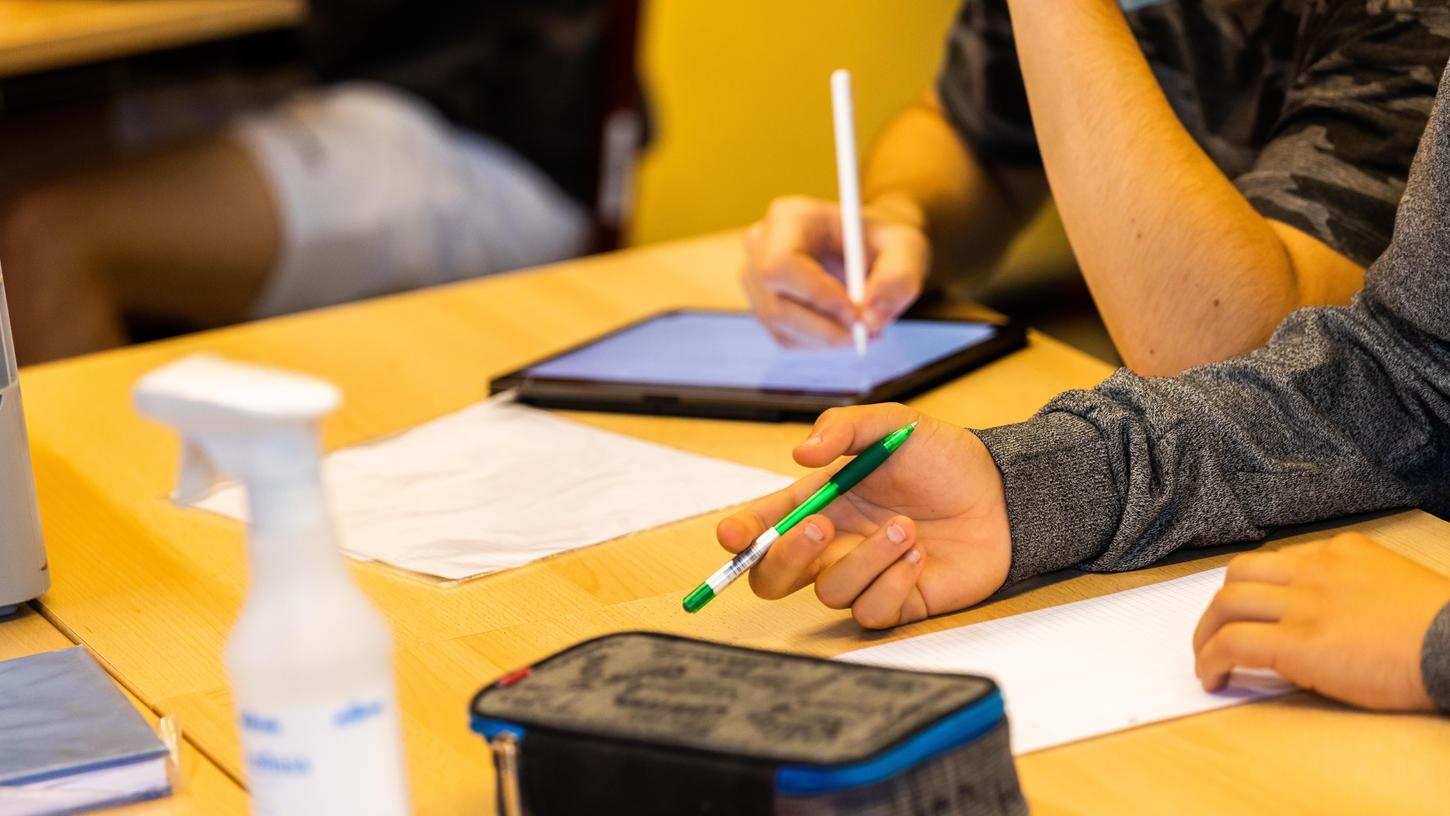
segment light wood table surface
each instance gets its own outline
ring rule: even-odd
[[[211,761],[196,750],[183,733],[181,755],[182,783],[172,795],[161,799],[110,809],[104,812],[118,816],[188,816],[206,814],[243,814],[247,812],[245,793],[236,781],[224,773]],[[0,623],[0,661],[71,647],[75,644],[46,619],[27,607],[15,617]],[[154,729],[157,725],[158,716],[126,690],[122,690]]]
[[[323,425],[327,449],[392,434],[486,397],[488,378],[660,309],[688,306],[739,307],[737,238],[727,235],[602,256],[548,268],[260,323],[26,370],[21,375],[55,587],[41,600],[50,615],[105,659],[118,676],[155,710],[179,716],[189,736],[233,776],[243,773],[220,654],[245,590],[243,528],[232,521],[172,507],[164,498],[176,475],[178,443],[172,431],[144,422],[130,405],[130,390],[140,374],[185,354],[203,350],[312,373],[335,381],[345,393],[345,407]],[[371,564],[353,564],[353,575],[391,620],[397,641],[400,690],[414,798],[420,814],[491,809],[492,772],[486,747],[467,730],[466,704],[473,691],[500,673],[599,633],[644,627],[751,645],[829,655],[867,644],[1092,596],[1223,564],[1227,555],[1122,575],[1084,575],[885,635],[863,633],[842,613],[820,607],[808,591],[770,605],[741,589],[724,594],[702,615],[685,616],[680,598],[723,560],[713,538],[714,513],[458,585],[442,586]],[[1450,801],[1450,724],[1433,717],[1366,715],[1301,694],[1139,729],[1021,757],[1018,768],[1038,812],[1427,812]],[[1022,420],[1060,390],[1091,386],[1109,372],[1101,362],[1035,333],[1028,348],[917,399],[915,406],[962,425],[987,426]],[[597,414],[568,414],[580,421],[700,453],[794,474],[788,453],[805,426]],[[1447,525],[1421,513],[1406,513],[1360,525],[1390,545],[1443,567]]]
[[[197,43],[295,24],[305,15],[305,0],[0,0],[0,78]]]

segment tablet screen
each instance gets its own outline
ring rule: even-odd
[[[524,372],[525,376],[558,379],[856,395],[993,337],[996,327],[985,323],[903,320],[894,324],[859,357],[851,347],[816,350],[782,349],[752,315],[710,312],[680,312],[663,315],[534,366]]]

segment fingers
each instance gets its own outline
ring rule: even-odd
[[[1233,668],[1276,668],[1288,643],[1285,629],[1280,624],[1255,622],[1235,622],[1222,627],[1211,637],[1197,653],[1196,672],[1205,690],[1216,691],[1225,687]]]
[[[848,344],[850,340],[850,333],[840,322],[810,306],[795,302],[766,286],[753,268],[747,266],[742,275],[742,284],[753,312],[779,344],[789,347],[819,347]]]
[[[1284,551],[1256,552],[1240,555],[1231,560],[1227,568],[1226,582],[1253,582],[1283,586],[1291,582],[1296,570],[1297,557],[1292,548]]]
[[[1275,622],[1283,617],[1288,601],[1288,590],[1283,587],[1267,584],[1234,582],[1230,581],[1217,593],[1198,623],[1193,640],[1195,652],[1201,650],[1206,642],[1223,627],[1234,622],[1252,621],[1261,622]]]
[[[744,242],[748,259],[744,279],[755,311],[781,342],[796,345],[840,344],[838,332],[847,329],[859,316],[875,334],[897,318],[920,294],[930,262],[930,244],[921,230],[902,224],[867,220],[865,237],[871,257],[864,303],[859,308],[851,300],[838,274],[833,274],[827,263],[843,255],[839,207],[833,203],[799,196],[781,197],[771,204],[764,219],[747,230]],[[819,318],[811,319],[782,305],[791,304]]]
[[[763,558],[749,572],[749,581],[753,591],[760,597],[767,600],[776,600],[791,594],[815,580],[819,567],[819,558],[836,535],[834,525],[826,516],[818,514],[809,516],[774,543]]]
[[[825,319],[841,326],[848,326],[855,320],[857,311],[842,283],[822,265],[821,257],[841,254],[839,215],[835,206],[821,201],[798,197],[784,197],[772,203],[764,220],[747,231],[745,243],[748,259],[745,277],[748,290],[753,286],[814,311]],[[762,314],[762,318],[772,322],[780,316]]]
[[[873,332],[878,333],[902,314],[920,295],[930,262],[929,246],[924,236],[898,227],[873,229],[870,233],[878,251],[868,277],[862,317]]]
[[[771,201],[764,219],[760,222],[761,230],[757,237],[757,248],[763,257],[796,253],[816,256],[830,253],[840,256],[842,243],[839,206],[833,202],[804,196],[784,196]]]
[[[788,347],[795,344],[793,338],[777,327],[782,300],[779,296],[765,288],[754,274],[754,270],[748,264],[742,272],[741,282],[747,296],[750,308],[760,322],[780,345]]]
[[[769,324],[779,341],[788,346],[808,348],[816,348],[848,345],[851,341],[849,330],[839,323],[811,308],[778,296],[769,311]]]
[[[905,516],[897,516],[878,528],[860,543],[839,559],[822,570],[816,580],[815,591],[822,604],[835,609],[850,608],[872,584],[908,552],[915,543],[915,524]]]
[[[1202,656],[1209,651],[1208,646],[1224,632],[1248,624],[1274,624],[1282,619],[1289,602],[1288,586],[1294,576],[1296,555],[1278,551],[1249,553],[1232,559],[1227,569],[1225,584],[1216,594],[1197,625],[1193,638],[1193,647],[1203,667]],[[1212,690],[1221,687],[1227,676],[1205,675],[1201,667],[1199,674],[1206,689]]]
[[[832,277],[817,260],[801,252],[792,252],[787,254],[764,255],[758,267],[760,280],[766,289],[786,299],[807,307],[843,326],[847,326],[855,320],[856,310],[841,282]]]
[[[927,614],[927,607],[917,585],[925,565],[925,559],[920,549],[913,547],[888,569],[860,596],[852,607],[853,618],[863,627],[877,629],[886,628],[923,619]]]
[[[764,226],[762,222],[756,222],[746,229],[743,238],[744,247],[747,257],[752,258],[759,252],[762,238],[764,231]]]
[[[777,523],[817,490],[830,475],[825,473],[816,473],[803,478],[782,490],[764,497],[720,521],[716,530],[717,539],[724,548],[733,553],[737,553],[746,547],[767,528]]]
[[[920,418],[920,413],[904,405],[893,403],[830,409],[819,416],[809,438],[796,447],[792,455],[799,464],[809,467],[822,467],[831,463],[839,456],[858,453],[884,436]]]

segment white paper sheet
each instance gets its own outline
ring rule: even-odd
[[[1203,691],[1194,673],[1192,636],[1199,618],[1225,577],[1222,568],[1131,590],[849,652],[837,659],[919,670],[967,672],[992,676],[1002,689],[1010,722],[1013,752],[1021,754],[1136,726],[1284,693],[1293,687],[1270,672],[1236,672],[1227,690],[1211,694]]]
[[[786,486],[791,480],[785,476],[706,457],[592,428],[504,399],[488,400],[377,443],[337,451],[327,456],[322,468],[344,551],[357,558],[384,562],[404,569],[448,579],[460,579],[514,567],[548,556],[744,502]],[[247,515],[242,488],[232,485],[199,502],[197,506],[242,520]]]

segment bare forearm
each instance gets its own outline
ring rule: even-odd
[[[1259,215],[1178,121],[1115,0],[1077,0],[1071,3],[1009,0],[1018,52],[1040,148],[1053,193],[1077,257],[1117,345],[1129,365],[1143,374],[1168,374],[1247,351],[1260,345],[1289,311],[1302,305],[1344,301],[1357,287],[1362,270],[1316,241]]]
[[[867,159],[863,187],[868,208],[897,220],[909,221],[924,230],[931,240],[934,260],[931,273],[933,282],[971,280],[985,275],[1003,254],[1015,234],[1040,207],[1046,195],[1045,179],[1039,169],[1002,169],[992,176],[967,148],[943,116],[932,93],[928,93],[890,122]]]

